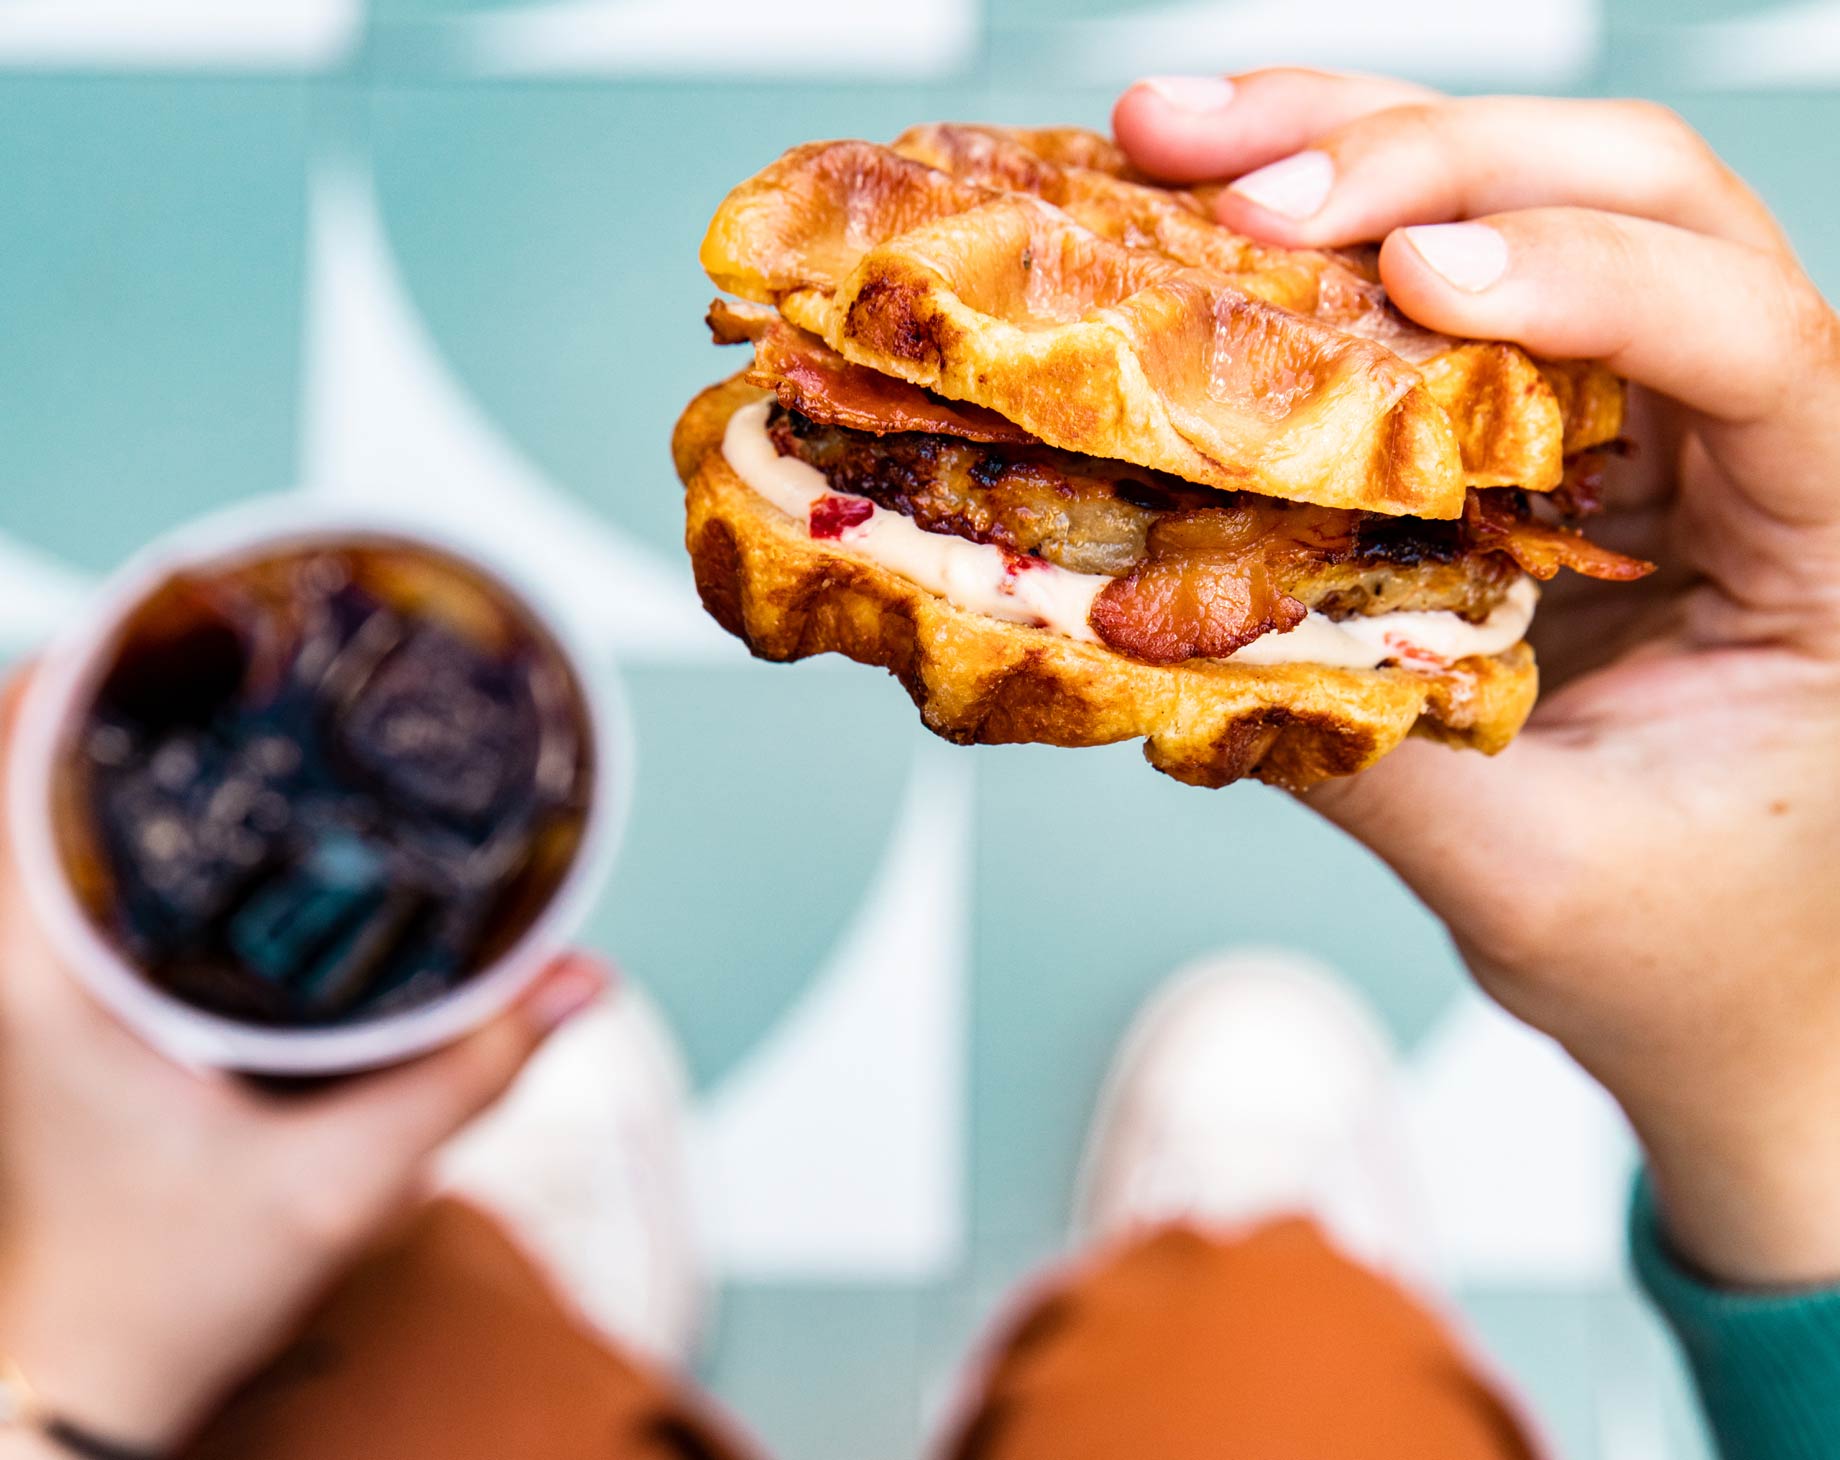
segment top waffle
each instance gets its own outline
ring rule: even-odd
[[[1414,328],[1385,302],[1370,256],[1264,247],[1213,222],[1205,194],[1141,183],[1105,139],[1077,129],[1024,131],[933,125],[907,132],[892,149],[855,141],[797,147],[729,195],[710,224],[701,259],[717,285],[778,310],[856,363],[994,410],[1051,445],[1167,471],[1195,482],[1331,506],[1430,517],[1459,516],[1467,486],[1517,485],[1546,491],[1560,482],[1565,454],[1612,440],[1621,425],[1621,385],[1598,366],[1537,364],[1512,345],[1455,341]]]

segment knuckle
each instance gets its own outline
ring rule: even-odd
[[[1779,241],[1778,230],[1754,192],[1694,126],[1669,106],[1648,100],[1633,100],[1612,104],[1634,118],[1635,129],[1646,141],[1647,158],[1646,205],[1668,217],[1699,221],[1695,224],[1769,245]]]
[[[1237,73],[1237,79],[1248,82],[1257,81],[1312,85],[1338,81],[1344,78],[1338,73],[1322,68],[1299,65],[1269,65]]]
[[[1611,103],[1622,120],[1662,146],[1709,156],[1711,151],[1698,131],[1674,107],[1646,98],[1630,98]]]
[[[1463,104],[1438,100],[1407,101],[1370,114],[1346,126],[1329,150],[1353,155],[1343,159],[1365,161],[1377,154],[1390,168],[1401,155],[1423,154],[1428,174],[1441,180],[1443,197],[1432,203],[1433,209],[1460,206],[1469,169],[1466,156],[1466,130],[1458,109]]]
[[[1832,368],[1840,358],[1840,320],[1829,303],[1800,271],[1784,269],[1784,311],[1787,335],[1801,361],[1814,363],[1823,368]]]
[[[1451,103],[1426,100],[1406,102],[1375,115],[1374,122],[1411,141],[1436,145],[1444,143],[1446,129],[1444,125],[1450,114]]]
[[[1757,414],[1774,410],[1800,389],[1816,381],[1829,388],[1835,371],[1840,371],[1840,317],[1799,269],[1786,263],[1775,270],[1771,297],[1766,301],[1770,326],[1764,347],[1765,360],[1751,406]]]
[[[1653,190],[1664,195],[1693,193],[1703,195],[1710,185],[1722,194],[1734,192],[1741,186],[1701,134],[1681,114],[1665,104],[1644,98],[1613,103],[1619,116],[1646,145]]]
[[[1614,277],[1637,276],[1652,264],[1648,249],[1629,224],[1617,215],[1593,209],[1571,208],[1557,213],[1555,221],[1576,229],[1589,239],[1592,253],[1597,255],[1600,267],[1614,272]]]
[[[1443,143],[1442,114],[1449,104],[1431,100],[1408,99],[1351,118],[1321,140],[1332,151],[1340,149],[1367,151],[1383,148],[1438,146]]]
[[[1558,210],[1549,221],[1558,235],[1572,234],[1582,241],[1577,255],[1580,263],[1607,286],[1603,315],[1595,324],[1597,346],[1592,352],[1607,358],[1619,357],[1636,345],[1645,327],[1641,313],[1625,306],[1631,292],[1640,282],[1654,278],[1657,266],[1649,238],[1616,216],[1588,209]]]

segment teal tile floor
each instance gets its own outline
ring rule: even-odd
[[[589,933],[666,1007],[712,1111],[742,1082],[796,1105],[799,1062],[825,1058],[906,1122],[914,1091],[944,1092],[924,1163],[890,1153],[887,1177],[929,1189],[940,1225],[878,1246],[870,1232],[831,1267],[775,1252],[770,1223],[728,1233],[733,1274],[703,1372],[788,1460],[900,1460],[939,1412],[960,1356],[1014,1281],[1060,1251],[1068,1187],[1094,1088],[1116,1034],[1146,991],[1183,958],[1228,943],[1280,943],[1329,960],[1373,1000],[1405,1051],[1423,1050],[1460,999],[1460,974],[1440,930],[1372,860],[1269,791],[1198,794],[1151,775],[1133,750],[948,752],[927,742],[892,685],[844,666],[767,669],[684,626],[678,499],[663,441],[689,393],[739,363],[706,345],[699,322],[710,291],[694,260],[703,224],[724,189],[792,143],[823,135],[889,136],[916,119],[1103,122],[1116,77],[1069,26],[1167,9],[1123,0],[958,0],[938,6],[942,27],[970,20],[971,54],[937,77],[813,62],[764,80],[740,60],[652,62],[627,74],[492,76],[467,46],[471,20],[543,7],[467,0],[371,0],[348,53],[295,67],[19,59],[0,21],[0,397],[0,649],[20,653],[68,609],[68,587],[184,517],[245,496],[299,487],[408,502],[435,513],[463,497],[540,559],[544,536],[580,538],[554,572],[593,608],[627,667],[641,760],[626,857]],[[1681,108],[1778,207],[1820,280],[1840,278],[1832,191],[1806,185],[1810,148],[1840,121],[1833,81],[1756,28],[1767,4],[1573,0],[1546,39],[1581,44],[1575,63],[1519,84],[1657,96]],[[1459,1295],[1479,1334],[1538,1402],[1565,1454],[1580,1460],[1694,1459],[1705,1452],[1670,1349],[1613,1267],[1591,1273],[1473,1274]],[[934,1043],[837,1000],[865,971],[841,955],[878,897],[922,772],[965,798],[940,849],[958,888],[940,948],[918,937],[927,911],[898,903]],[[888,1071],[837,1062],[844,1017],[867,1019]],[[1476,84],[1513,68],[1517,21],[1476,51]],[[349,309],[382,301],[404,321],[394,333],[353,337]],[[359,211],[330,228],[325,180],[336,173]],[[741,1176],[770,1185],[779,1151],[763,1136]],[[1272,26],[1281,5],[1225,1],[1212,9]],[[338,392],[363,379],[425,378],[421,391]],[[1426,27],[1476,8],[1419,1],[1407,8]],[[1703,62],[1723,45],[1747,60],[1742,82]],[[640,563],[644,584],[593,566]],[[729,1114],[730,1147],[752,1138]]]

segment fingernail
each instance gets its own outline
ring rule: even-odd
[[[1467,292],[1480,292],[1497,283],[1507,271],[1509,252],[1505,239],[1496,229],[1482,223],[1462,222],[1447,224],[1413,226],[1403,230],[1407,239],[1427,265],[1454,286]]]
[[[551,976],[533,996],[528,1006],[530,1016],[537,1026],[546,1031],[560,1026],[596,1000],[607,988],[607,979],[590,964],[574,960]]]
[[[1229,190],[1266,210],[1293,220],[1303,220],[1319,212],[1327,200],[1334,183],[1334,163],[1327,153],[1317,150],[1306,150],[1280,160],[1241,177],[1231,184]]]
[[[1225,77],[1173,75],[1149,77],[1139,83],[1151,90],[1173,109],[1187,113],[1204,114],[1223,110],[1232,102],[1235,90],[1232,82]]]

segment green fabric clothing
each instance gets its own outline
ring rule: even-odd
[[[1840,1288],[1801,1292],[1746,1292],[1715,1288],[1686,1268],[1668,1247],[1646,1177],[1638,1183],[1631,1211],[1630,1234],[1636,1275],[1681,1342],[1724,1460],[1836,1460],[1840,1455]]]

